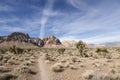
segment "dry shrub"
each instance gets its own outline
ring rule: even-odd
[[[17,47],[15,45],[11,47],[10,46],[10,51],[15,54],[22,54],[25,50],[21,48]]]
[[[27,66],[25,65],[21,65],[20,67],[19,65],[18,71],[23,74],[36,74],[36,72],[32,70]]]
[[[52,66],[52,70],[55,72],[60,72],[64,71],[64,65],[61,63],[57,63]]]
[[[107,48],[96,48],[96,51],[94,52],[100,53],[98,52],[103,52],[108,53],[108,52]]]
[[[69,65],[70,69],[75,70],[77,70],[77,67],[74,65]]]
[[[50,55],[46,54],[45,56],[45,60],[54,61],[56,60]]]
[[[120,80],[120,76],[116,76],[116,77],[108,75],[110,74],[102,73],[98,73],[88,72],[86,73],[85,73],[83,77],[84,77],[85,80]]]
[[[30,62],[32,61],[27,61],[23,63],[23,65],[28,66],[30,66],[34,64]]]
[[[61,48],[57,50],[59,54],[60,53],[61,54],[65,52],[65,48]]]
[[[3,58],[3,55],[0,55],[0,62]]]
[[[0,75],[0,80],[16,80],[17,76],[10,74],[2,74],[4,75]]]
[[[0,54],[2,54],[6,53],[7,49],[5,48],[0,48]]]
[[[0,66],[0,73],[1,73],[7,72],[12,71],[4,66]]]
[[[19,65],[19,63],[14,60],[11,59],[7,61],[7,64],[10,65]]]

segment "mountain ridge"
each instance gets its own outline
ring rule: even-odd
[[[0,45],[6,43],[6,47],[8,42],[10,44],[11,41],[11,44],[16,43],[19,45],[22,43],[22,44],[26,43],[24,44],[29,44],[39,47],[43,47],[49,45],[61,45],[61,43],[59,39],[58,39],[54,36],[53,35],[51,36],[44,37],[43,39],[37,38],[33,38],[28,35],[30,34],[19,32],[14,32],[12,33],[7,36],[0,36]]]

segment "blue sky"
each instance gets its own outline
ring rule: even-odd
[[[0,35],[7,35],[11,33],[12,32],[19,32],[30,33],[28,34],[32,37],[39,37],[41,38],[45,36],[54,35],[61,40],[74,40],[79,41],[77,40],[82,40],[88,43],[99,43],[116,41],[120,41],[120,0],[0,0]]]

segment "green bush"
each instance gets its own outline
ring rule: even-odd
[[[65,48],[61,48],[57,50],[59,54],[60,53],[61,54],[65,52]]]
[[[84,57],[87,49],[85,43],[84,43],[81,41],[79,41],[76,45],[76,47],[78,50],[81,56]]]

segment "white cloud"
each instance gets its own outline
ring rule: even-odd
[[[71,41],[72,40],[79,41],[81,39],[79,39],[75,36],[68,36],[64,37],[60,37],[58,38],[62,41]]]
[[[54,0],[46,0],[49,2],[47,2],[43,11],[43,15],[40,22],[41,23],[40,36],[38,37],[43,38],[45,35],[45,30],[46,24],[48,20],[48,18],[52,16],[56,16],[63,15],[63,14],[56,11],[54,11],[52,10],[53,6]]]
[[[120,40],[119,33],[115,33],[120,29],[120,14],[119,5],[115,2],[109,2],[108,5],[105,4],[101,2],[98,6],[92,7],[94,6],[89,6],[88,4],[83,1],[85,0],[68,0],[70,4],[80,10],[80,12],[78,14],[74,14],[70,15],[68,13],[69,16],[62,19],[63,20],[58,20],[54,22],[54,27],[50,30],[53,31],[58,34],[64,32],[64,34],[60,36],[61,40],[67,40],[71,39],[76,40],[84,40],[90,43],[96,43],[113,41]],[[85,13],[81,16],[81,10]],[[90,37],[83,37],[83,36],[85,34]],[[91,34],[86,33],[88,32],[91,33]],[[105,3],[107,3],[106,0]],[[112,4],[113,6],[110,5]],[[83,32],[84,34],[82,35]],[[103,34],[105,35],[100,35]],[[108,8],[109,6],[109,10]],[[95,32],[92,32],[93,31]],[[94,35],[91,35],[92,34]]]
[[[36,9],[37,9],[38,13],[33,15],[31,18],[26,18],[23,20],[20,19],[14,16],[10,18],[0,18],[0,23],[4,23],[5,25],[4,24],[1,28],[1,31],[7,31],[11,32],[16,31],[29,32],[33,33],[40,29],[40,32],[39,37],[43,37],[45,34],[45,29],[47,25],[52,25],[52,29],[51,27],[48,31],[50,31],[54,33],[62,40],[74,40],[78,41],[79,40],[83,40],[89,43],[100,43],[104,42],[115,41],[120,40],[119,34],[120,34],[119,29],[120,31],[120,11],[119,6],[117,3],[113,3],[113,5],[111,2],[109,3],[106,2],[104,3],[101,2],[99,5],[93,6],[88,5],[85,1],[87,0],[68,0],[68,1],[71,5],[79,10],[78,12],[70,14],[68,12],[67,14],[56,11],[58,10],[54,11],[52,10],[53,6],[54,0],[48,0],[43,10],[43,12],[41,8],[37,7],[32,7]],[[15,21],[19,21],[20,25],[15,26],[17,27],[13,27],[9,25],[6,24],[9,23],[10,22],[14,23]],[[56,17],[53,21],[48,19],[52,17]],[[0,11],[2,11],[1,7],[0,9],[1,9]],[[106,3],[108,4],[106,6]],[[6,10],[7,12],[7,7]],[[47,23],[49,22],[50,24]],[[112,4],[112,6],[110,5]],[[61,16],[62,14],[62,18]],[[84,36],[85,34],[85,38]],[[93,31],[95,32],[92,32]],[[89,34],[90,33],[92,34]]]
[[[6,23],[18,21],[20,20],[16,17],[11,17],[9,18],[0,18],[0,23],[4,23],[5,24]]]
[[[107,42],[120,41],[120,35],[119,37],[120,32],[119,31],[117,32],[110,32],[105,34],[101,34],[101,35],[88,38],[84,39],[81,39],[89,43],[100,43]]]

